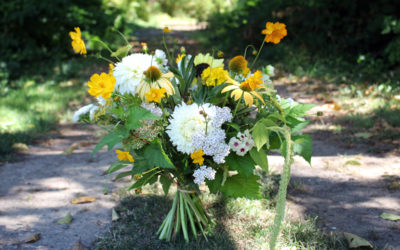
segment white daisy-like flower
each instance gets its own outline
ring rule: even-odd
[[[215,178],[216,171],[210,167],[204,165],[200,167],[201,168],[195,170],[193,174],[194,180],[195,183],[199,185],[203,184],[205,180],[206,179],[210,180],[214,180]]]
[[[169,121],[170,123],[167,127],[166,132],[169,136],[173,145],[177,147],[178,151],[189,154],[195,150],[192,140],[192,136],[197,132],[206,129],[206,120],[203,114],[204,110],[209,110],[209,104],[207,105],[200,106],[195,103],[188,105],[183,103],[180,105],[176,106],[174,111],[171,115]]]
[[[97,106],[93,104],[90,104],[82,107],[74,113],[72,120],[75,122],[78,122],[83,115],[89,114],[90,119],[93,120],[94,115],[98,108]]]
[[[121,93],[121,94],[130,93],[135,96],[136,89],[139,85],[144,77],[144,73],[150,66],[161,67],[162,65],[156,62],[151,55],[139,53],[135,53],[130,55],[123,58],[121,62],[116,63],[115,67],[113,70],[113,74],[116,79],[115,90]]]

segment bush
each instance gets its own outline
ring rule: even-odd
[[[32,0],[16,0],[12,1],[2,1],[0,4],[0,41],[0,52],[1,56],[0,65],[0,82],[4,83],[4,79],[14,79],[20,76],[24,72],[30,73],[39,70],[38,63],[46,60],[54,62],[62,59],[73,53],[70,44],[71,41],[68,34],[75,27],[80,26],[82,30],[89,31],[93,34],[102,36],[108,26],[112,25],[116,13],[111,11],[106,12],[101,0],[54,0],[50,1]]]
[[[307,50],[309,56],[330,57],[339,55],[344,59],[355,64],[359,55],[365,55],[372,60],[382,60],[385,65],[392,67],[400,64],[400,13],[400,2],[393,0],[364,1],[360,0],[349,1],[345,0],[328,0],[324,1],[304,0],[291,0],[287,1],[275,0],[264,1],[260,0],[253,0],[249,1],[239,0],[233,11],[223,12],[217,12],[209,18],[209,28],[214,31],[210,34],[211,41],[222,41],[222,49],[237,53],[248,44],[259,45],[262,40],[261,30],[265,27],[265,21],[282,22],[287,25],[288,33],[283,45],[276,46],[275,55],[281,56],[286,52],[284,47],[290,47],[295,56],[300,51]]]

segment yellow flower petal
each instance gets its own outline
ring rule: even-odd
[[[252,95],[247,92],[244,92],[244,97],[243,95],[245,102],[245,104],[249,107],[251,107],[253,104],[253,99]]]

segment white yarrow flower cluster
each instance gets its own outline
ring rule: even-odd
[[[115,90],[122,94],[129,93],[135,95],[137,88],[141,82],[144,76],[144,72],[151,66],[155,66],[161,68],[164,62],[164,59],[159,51],[159,57],[153,56],[146,54],[138,53],[132,54],[123,58],[121,62],[116,63],[115,67],[113,70],[113,74],[116,79]]]
[[[238,155],[240,156],[244,156],[248,151],[252,149],[255,145],[254,141],[248,130],[245,130],[244,134],[239,132],[236,137],[232,137],[229,142],[229,145],[232,150]]]
[[[202,149],[206,155],[213,156],[214,161],[218,163],[223,163],[225,156],[229,154],[229,147],[225,142],[225,131],[221,129],[221,126],[224,122],[231,121],[232,115],[229,108],[222,108],[209,104],[199,105],[195,103],[190,105],[183,103],[177,106],[169,119],[170,123],[167,127],[167,131],[166,132],[169,136],[173,145],[177,147],[178,151],[189,154],[200,149]]]
[[[204,165],[197,169],[195,170],[193,174],[194,179],[195,177],[194,182],[199,185],[200,185],[204,183],[205,179],[210,180],[214,180],[215,178],[216,171],[210,167]]]
[[[75,122],[78,122],[82,116],[88,113],[89,113],[90,120],[93,120],[95,114],[99,107],[93,104],[90,104],[82,107],[74,113],[72,120]]]

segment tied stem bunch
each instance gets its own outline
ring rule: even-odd
[[[166,217],[158,232],[160,239],[171,240],[180,232],[188,242],[190,231],[196,239],[199,231],[206,237],[207,231],[213,224],[212,219],[202,205],[200,197],[200,186],[207,185],[211,193],[219,194],[225,197],[242,197],[252,199],[261,199],[259,176],[253,173],[257,165],[268,173],[269,169],[267,158],[269,152],[274,149],[280,149],[285,160],[284,169],[278,195],[278,209],[270,245],[273,250],[282,223],[286,197],[286,190],[290,175],[290,165],[294,154],[299,154],[310,162],[312,146],[310,137],[300,132],[309,122],[303,118],[312,106],[279,97],[273,87],[271,79],[274,75],[274,68],[270,65],[260,69],[253,68],[265,43],[278,44],[287,33],[285,24],[267,22],[266,29],[261,32],[266,36],[250,65],[246,56],[246,51],[230,59],[225,65],[224,53],[219,50],[217,58],[211,53],[202,53],[192,55],[182,47],[179,51],[169,50],[166,40],[172,31],[166,27],[163,31],[163,44],[164,50],[149,48],[146,43],[141,43],[141,53],[131,53],[131,46],[126,38],[127,45],[113,52],[106,44],[104,46],[110,53],[110,58],[102,58],[111,61],[109,71],[93,75],[88,83],[88,93],[95,99],[94,103],[84,106],[75,113],[74,120],[98,124],[106,128],[108,132],[94,149],[93,155],[106,145],[109,150],[116,148],[116,160],[107,171],[108,174],[122,170],[117,178],[131,176],[133,182],[127,189],[140,190],[144,186],[159,181],[167,195],[171,184],[177,185],[177,189],[172,208]],[[75,28],[77,34],[71,35],[74,50],[79,53],[83,52],[84,43],[80,36],[80,28]]]

